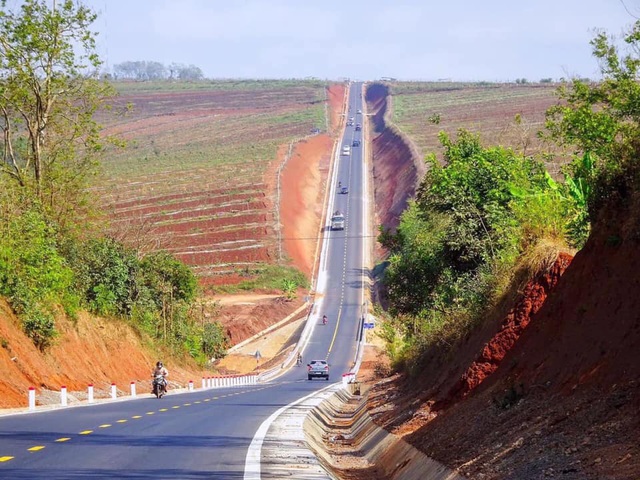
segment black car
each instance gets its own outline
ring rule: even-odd
[[[357,147],[360,146],[360,140],[356,139],[352,141],[354,142],[352,143],[353,147]]]

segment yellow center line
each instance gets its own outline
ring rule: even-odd
[[[78,433],[81,435],[87,435],[93,433],[93,430],[85,430]]]
[[[172,409],[178,409],[181,407],[179,406],[173,406]]]
[[[215,400],[219,399],[219,397],[215,396],[217,397],[214,397],[211,399]]]
[[[45,448],[45,446],[36,446],[29,448],[28,451],[32,451],[33,452],[41,450]]]
[[[119,419],[121,420],[117,420],[117,423],[125,423],[129,420],[123,419]]]
[[[182,405],[184,406],[191,406],[191,403],[186,403],[184,404]]]
[[[143,417],[139,415],[136,415],[131,417],[133,419],[138,419]]]
[[[68,437],[61,437],[63,438],[56,439],[55,442],[65,442],[70,440],[72,438]]]
[[[168,408],[163,408],[158,410],[161,412],[165,412],[168,411]]]
[[[154,412],[148,412],[145,414],[150,415],[152,415],[156,413]]]
[[[200,402],[202,401],[196,401],[193,403],[198,404],[202,403]]]
[[[1,457],[0,458],[0,462],[5,462],[10,460],[14,458],[13,456],[3,456]]]
[[[108,428],[112,426],[111,424],[102,424],[104,425],[100,425],[99,428]]]
[[[326,358],[327,361],[330,353],[331,353],[337,334],[339,325],[341,318],[341,307],[338,312],[338,314],[334,332],[333,337],[330,344]]]
[[[208,398],[203,401],[205,402],[209,402],[211,399]]]

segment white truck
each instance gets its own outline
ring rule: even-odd
[[[343,156],[349,156],[351,152],[351,146],[347,144],[343,146],[342,153]]]
[[[340,212],[339,211],[335,211],[331,218],[331,230],[344,230],[345,226],[345,219],[344,215]]]

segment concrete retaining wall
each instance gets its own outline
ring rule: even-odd
[[[325,468],[339,478],[341,468],[327,450],[326,439],[334,437],[334,441],[350,445],[354,454],[360,457],[364,466],[375,465],[379,471],[384,472],[385,478],[391,480],[466,480],[463,476],[430,458],[400,438],[375,425],[367,412],[365,398],[351,396],[347,391],[340,391],[323,402],[308,415],[304,424],[306,440]]]

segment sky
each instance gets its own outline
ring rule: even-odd
[[[510,81],[520,78],[536,81],[543,78],[598,77],[598,65],[591,53],[589,42],[598,28],[618,36],[640,17],[640,0],[266,0],[81,0],[100,15],[92,28],[98,32],[98,52],[109,68],[121,62],[143,60],[199,66],[207,78],[305,78],[371,80],[388,77],[404,80]]]

